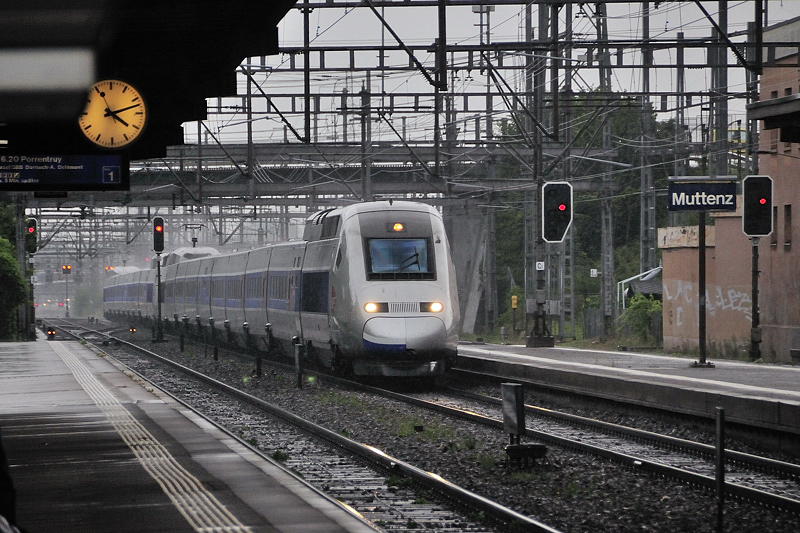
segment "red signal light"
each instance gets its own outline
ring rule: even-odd
[[[28,233],[31,234],[35,233],[35,228],[33,227],[28,227]]]
[[[561,203],[558,207],[558,210],[563,212],[564,211],[568,208],[567,207],[565,204]]]
[[[759,203],[762,205],[765,205],[767,203],[767,199],[762,197],[759,199]]]
[[[164,219],[161,217],[155,217],[153,220],[153,250],[158,253],[163,252],[164,248]]]
[[[63,302],[59,302],[59,307],[63,307],[64,303],[63,305]]]

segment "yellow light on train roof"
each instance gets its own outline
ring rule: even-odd
[[[398,232],[402,232],[404,229],[404,227],[402,223],[394,223],[392,227],[393,231]]]

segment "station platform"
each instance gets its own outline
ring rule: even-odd
[[[16,525],[30,533],[142,532],[231,532],[274,533],[340,532],[375,533],[374,529],[348,508],[316,490],[161,391],[132,378],[107,357],[102,357],[78,342],[40,340],[26,343],[0,343],[0,432],[16,494]]]
[[[619,352],[564,348],[531,348],[513,345],[478,345],[460,344],[457,368],[512,379],[524,380],[559,390],[570,390],[602,398],[715,419],[717,407],[724,407],[727,421],[800,436],[800,367],[721,360],[712,360],[713,367],[692,365],[698,360],[685,357],[657,355],[624,351]],[[800,439],[793,439],[800,449]]]

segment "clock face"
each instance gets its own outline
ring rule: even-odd
[[[138,91],[130,85],[124,82],[116,80],[104,80],[94,84],[89,91],[86,106],[78,121],[81,131],[90,141],[99,146],[107,148],[118,148],[126,146],[135,140],[141,133],[144,128],[147,116],[147,112],[144,100]]]

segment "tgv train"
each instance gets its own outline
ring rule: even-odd
[[[205,257],[190,258],[184,253],[171,253],[162,258],[162,317],[197,333],[210,331],[247,344],[293,353],[293,345],[303,345],[306,356],[337,371],[363,376],[432,377],[441,374],[455,362],[460,321],[454,269],[441,216],[432,206],[410,202],[379,201],[363,203],[315,213],[306,220],[303,239],[229,255],[220,255],[194,248],[194,253]],[[155,269],[118,275],[108,279],[104,291],[104,304],[107,317],[157,317]]]

